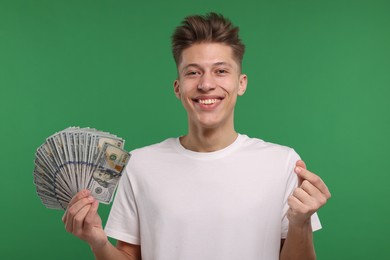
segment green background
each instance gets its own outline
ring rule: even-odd
[[[174,97],[172,84],[177,74],[170,50],[170,34],[185,15],[214,11],[223,13],[241,28],[241,35],[247,47],[242,69],[249,77],[248,91],[239,99],[236,111],[236,130],[261,139],[294,147],[310,168],[324,179],[332,192],[332,199],[319,212],[324,228],[314,234],[318,259],[385,259],[389,254],[389,190],[390,173],[388,168],[390,140],[390,1],[384,1],[199,1],[148,1],[54,0],[40,1],[0,0],[0,125],[1,143],[0,156],[3,178],[1,188],[1,228],[0,259],[93,259],[89,246],[66,232],[61,221],[62,211],[45,209],[36,194],[32,176],[35,149],[50,135],[69,126],[88,126],[114,133],[126,139],[126,150],[133,149],[186,133],[186,116],[180,102]],[[105,223],[110,207],[102,204],[99,211]]]

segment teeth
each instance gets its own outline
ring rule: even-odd
[[[199,103],[208,105],[209,104],[213,104],[217,102],[217,99],[201,99],[200,98]]]

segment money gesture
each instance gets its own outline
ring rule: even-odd
[[[296,164],[295,171],[298,177],[298,187],[294,190],[292,194],[288,200],[289,209],[287,214],[290,224],[297,225],[301,226],[309,222],[311,215],[315,213],[318,209],[325,205],[327,201],[331,196],[331,195],[327,187],[321,178],[315,174],[307,170],[305,164],[302,160],[298,160]]]

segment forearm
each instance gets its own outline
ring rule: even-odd
[[[125,251],[120,250],[116,247],[112,245],[108,240],[107,242],[104,246],[96,248],[91,247],[91,248],[96,260],[113,260],[111,259],[120,260],[141,260],[140,255],[139,255],[135,253],[134,254],[125,252]]]
[[[310,221],[303,226],[298,227],[290,225],[287,237],[282,248],[280,256],[280,260],[315,260],[316,256],[314,248],[312,230]]]

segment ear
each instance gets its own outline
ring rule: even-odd
[[[180,90],[179,85],[180,85],[179,80],[180,79],[176,79],[174,82],[174,84],[173,84],[175,96],[179,99],[181,98]]]
[[[240,75],[239,84],[238,95],[241,96],[245,93],[247,86],[247,76],[246,74],[242,74]]]

